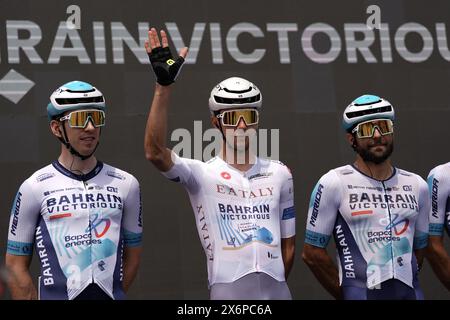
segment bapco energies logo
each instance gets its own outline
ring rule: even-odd
[[[97,238],[101,238],[102,237],[106,234],[110,227],[111,223],[110,219],[105,218],[99,219],[99,215],[98,214],[94,214],[92,218],[89,222],[89,225],[84,232],[89,233],[93,230]]]
[[[395,235],[399,236],[407,231],[410,221],[406,218],[399,220],[399,215],[397,214],[392,214],[393,218],[391,222],[386,226],[386,230],[389,230],[394,229]]]

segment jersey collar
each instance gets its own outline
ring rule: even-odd
[[[254,164],[246,171],[241,171],[237,169],[229,164],[222,158],[220,156],[216,156],[216,158],[220,161],[226,166],[230,169],[243,175],[248,175],[254,171],[258,171],[260,166],[260,161],[259,157],[256,157],[256,160]]]
[[[372,177],[368,175],[367,175],[361,171],[353,164],[351,164],[351,168],[352,167],[358,172],[364,176],[378,182],[384,182],[389,180],[395,176],[397,172],[396,166],[395,168],[393,165],[392,169],[393,168],[391,176],[386,179],[382,180],[379,180]]]
[[[88,173],[83,175],[79,175],[72,172],[67,169],[57,160],[56,160],[52,162],[52,164],[56,170],[57,170],[64,175],[70,178],[80,181],[87,181],[91,179],[97,175],[101,171],[103,167],[103,163],[101,161],[97,161],[97,163],[95,167]]]

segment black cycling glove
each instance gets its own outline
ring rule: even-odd
[[[148,53],[149,59],[155,74],[157,82],[163,86],[167,86],[173,83],[178,75],[181,68],[184,62],[184,58],[180,56],[175,60],[174,60],[169,48],[170,47],[159,47],[152,50],[151,53]]]

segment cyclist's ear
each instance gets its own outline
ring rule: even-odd
[[[62,137],[62,135],[60,127],[60,123],[58,121],[54,120],[53,119],[50,123],[50,127],[53,134],[58,137]]]
[[[353,134],[352,137],[352,141],[351,139],[352,144],[351,146],[354,151],[356,151],[357,146],[356,142],[356,138]]]
[[[214,127],[220,130],[219,120],[216,116],[212,115],[211,118],[211,123],[213,126]]]
[[[347,132],[346,136],[349,143],[351,145],[352,149],[356,151],[356,138],[354,134],[348,133]]]

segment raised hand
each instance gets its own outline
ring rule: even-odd
[[[145,48],[149,57],[149,59],[153,69],[158,83],[163,86],[167,86],[173,83],[177,77],[185,60],[188,51],[187,47],[182,48],[179,53],[179,57],[175,59],[172,55],[169,48],[167,35],[164,30],[160,30],[161,39],[161,43],[157,31],[155,28],[151,28],[148,33],[148,40],[145,41]]]

